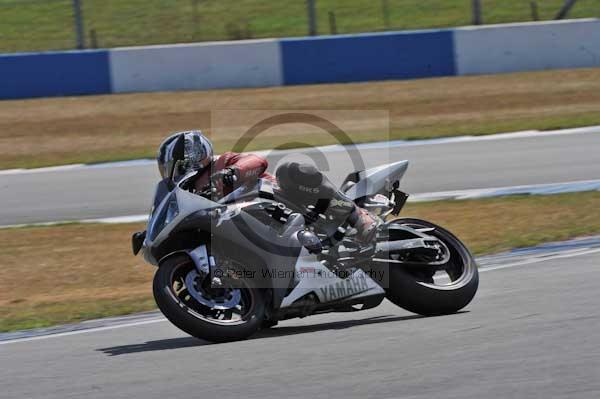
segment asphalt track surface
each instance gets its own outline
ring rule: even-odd
[[[462,314],[426,318],[407,313],[387,302],[377,308],[363,312],[330,314],[283,322],[277,327],[246,341],[223,344],[210,344],[187,336],[165,321],[67,336],[52,336],[30,341],[0,344],[2,398],[190,398],[303,398],[318,397],[351,398],[600,398],[600,309],[598,305],[597,284],[600,279],[600,253],[597,249],[559,257],[549,257],[536,263],[512,262],[482,272],[479,294]]]
[[[328,151],[316,156],[314,151],[310,154],[335,183],[339,183],[347,174],[358,168],[361,159],[367,168],[393,161],[408,159],[411,163],[401,187],[409,193],[420,193],[453,190],[564,182],[596,179],[600,178],[600,133],[586,133],[535,137],[529,136],[517,138],[403,146],[388,148],[382,145],[367,146],[360,151],[360,156],[351,158],[346,151]],[[158,176],[155,165],[145,164],[12,174],[0,174],[0,225],[19,224],[143,214],[147,212]],[[296,151],[294,156],[289,154],[282,160],[297,159],[309,160],[306,155],[297,155],[305,151]],[[281,160],[281,156],[269,156],[271,172]]]

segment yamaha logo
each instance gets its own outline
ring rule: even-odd
[[[340,281],[334,284],[331,284],[320,289],[321,294],[327,301],[331,301],[361,293],[370,290],[366,279],[363,275],[362,277],[351,277],[345,280]]]

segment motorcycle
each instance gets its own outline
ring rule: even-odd
[[[424,220],[397,217],[409,196],[398,189],[408,166],[408,161],[401,161],[349,174],[340,190],[358,206],[371,212],[378,220],[376,242],[365,249],[354,237],[351,226],[340,226],[295,200],[294,195],[283,191],[270,181],[259,178],[253,186],[243,186],[221,198],[213,198],[214,187],[199,193],[190,192],[191,174],[176,181],[167,177],[158,183],[146,231],[135,233],[132,238],[134,256],[141,252],[147,262],[158,267],[153,280],[153,294],[159,309],[173,324],[190,335],[213,342],[224,342],[248,338],[260,329],[274,326],[281,320],[331,312],[354,312],[376,307],[386,298],[397,306],[418,314],[428,316],[456,313],[470,303],[478,289],[478,270],[473,257],[465,245],[448,230]]]

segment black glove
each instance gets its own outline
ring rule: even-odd
[[[229,167],[227,168],[226,168],[221,171],[222,175],[222,181],[225,186],[233,186],[234,184],[238,179],[238,168]]]

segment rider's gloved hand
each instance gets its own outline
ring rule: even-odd
[[[237,168],[233,167],[230,167],[226,168],[221,171],[222,175],[222,183],[226,186],[232,187],[234,184],[238,179],[239,172]]]

